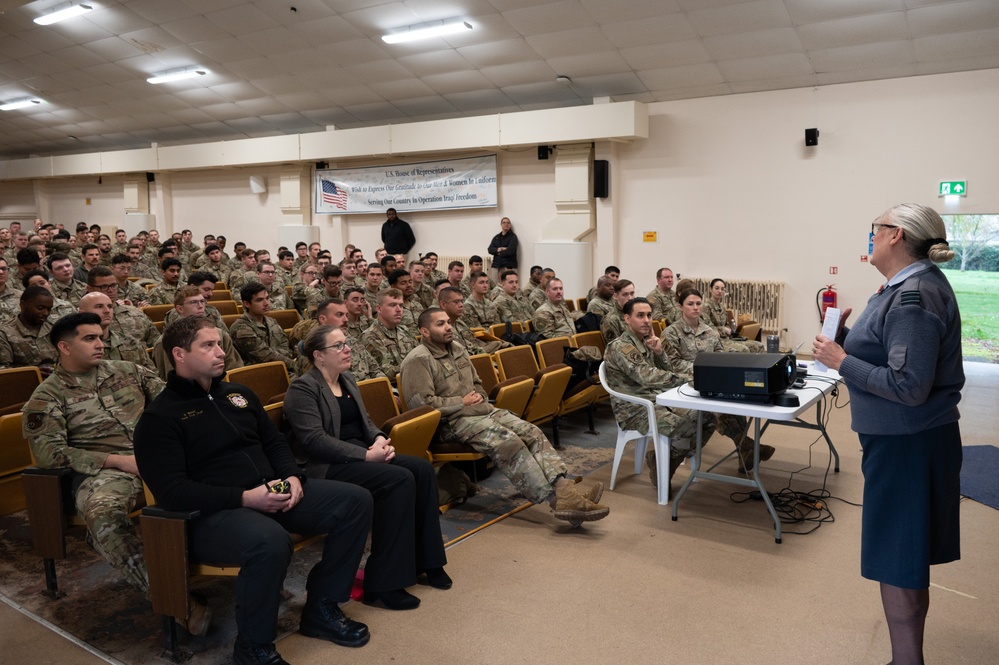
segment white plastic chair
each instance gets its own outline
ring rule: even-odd
[[[651,437],[657,463],[658,480],[657,484],[659,505],[668,505],[669,483],[670,439],[658,432],[653,401],[612,390],[607,383],[605,373],[605,363],[601,363],[598,372],[600,383],[609,394],[624,401],[640,405],[646,408],[648,421],[650,423],[649,432],[642,432],[635,430],[623,430],[619,424],[609,490],[614,490],[616,477],[625,447],[631,441],[635,440],[635,475],[642,474],[648,442]]]

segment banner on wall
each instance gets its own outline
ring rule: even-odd
[[[362,168],[316,170],[316,195],[315,212],[319,214],[345,214],[384,213],[387,208],[395,208],[400,212],[489,207],[497,207],[496,155],[489,156]]]

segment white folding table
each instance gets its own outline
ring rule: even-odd
[[[786,394],[798,396],[799,406],[778,406],[753,402],[704,398],[689,384],[674,388],[657,396],[656,403],[661,406],[696,410],[698,414],[696,444],[691,473],[674,498],[672,504],[672,521],[678,520],[678,504],[692,483],[697,479],[713,480],[757,489],[775,524],[775,542],[781,543],[781,523],[767,492],[759,476],[759,447],[762,434],[770,424],[792,426],[820,431],[835,459],[835,471],[839,472],[840,461],[838,453],[825,428],[823,413],[823,398],[832,392],[841,381],[839,373],[831,369],[821,373],[815,370],[811,363],[807,363],[808,375],[803,388],[794,388],[787,390]],[[755,428],[754,464],[748,478],[725,475],[712,472],[713,467],[705,471],[701,470],[702,437],[701,429],[704,412],[720,413],[744,416],[753,419]],[[814,404],[816,408],[816,423],[811,423],[799,418]]]

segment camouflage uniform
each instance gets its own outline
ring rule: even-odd
[[[536,286],[528,295],[528,301],[531,307],[532,311],[535,311],[545,303],[548,302],[546,292],[540,286]]]
[[[73,307],[79,307],[80,299],[87,294],[87,285],[72,278],[68,285],[61,282],[53,278],[50,282],[50,288],[53,296],[61,299],[70,302]]]
[[[674,372],[692,377],[693,373],[694,359],[699,352],[723,352],[724,348],[717,333],[713,327],[699,321],[697,329],[692,329],[682,318],[663,330],[660,340]],[[718,432],[740,442],[742,435],[748,431],[746,417],[727,414],[715,414]]]
[[[451,322],[455,340],[461,344],[471,355],[475,355],[485,353],[491,354],[504,347],[504,342],[482,340],[478,339],[467,324],[462,319]],[[505,346],[511,346],[507,343]]]
[[[601,317],[602,318],[610,313],[615,309],[616,303],[614,300],[609,298],[605,300],[599,297],[595,297],[588,302],[586,310],[586,313],[591,313]]]
[[[754,340],[737,341],[724,334],[722,329],[729,326],[734,331],[734,322],[728,320],[727,310],[724,305],[708,298],[703,301],[701,320],[714,327],[721,339],[725,352],[762,353],[766,350],[763,344]]]
[[[85,521],[95,548],[131,584],[148,596],[148,586],[142,545],[128,516],[143,493],[141,479],[122,470],[102,468],[109,454],[132,455],[134,428],[143,410],[163,388],[164,384],[152,372],[131,363],[105,360],[85,375],[70,374],[60,367],[37,388],[23,408],[24,417],[23,434],[30,444],[39,466],[46,468],[72,468],[76,473],[73,486],[77,511]]]
[[[624,333],[607,345],[604,354],[604,365],[608,387],[616,391],[650,400],[654,403],[657,395],[669,389],[683,384],[688,378],[673,373],[665,352],[656,356],[628,328]],[[683,454],[678,449],[685,451],[697,431],[697,415],[695,411],[654,405],[659,433],[671,438],[674,457]],[[611,396],[611,405],[619,426],[626,430],[648,431],[646,409],[641,405],[630,403]],[[707,441],[715,427],[714,418],[705,412],[703,420],[703,441]],[[677,446],[679,441],[687,441],[687,446]]]
[[[404,358],[417,346],[417,342],[412,332],[407,328],[400,326],[393,330],[389,330],[376,318],[371,325],[361,336],[361,341],[381,370],[392,382],[399,371]]]
[[[211,319],[217,328],[228,333],[221,315],[217,308],[207,303],[204,312],[204,316]],[[164,320],[164,327],[168,326],[180,317],[178,311],[174,308],[166,313]]]
[[[366,284],[364,287],[362,287],[364,297],[370,305],[372,313],[375,314],[376,312],[377,301],[380,290],[373,292],[368,289]],[[382,284],[384,285],[387,281],[383,279]]]
[[[438,282],[443,279],[447,279],[447,275],[443,272],[439,270],[434,270],[425,274],[424,281],[430,280],[428,286],[433,290],[434,285]]]
[[[362,313],[356,322],[352,321],[348,318],[346,325],[347,329],[347,335],[357,340],[361,340],[364,332],[371,326],[372,320],[371,318]]]
[[[319,294],[323,293],[324,290],[309,286],[305,283],[300,281],[293,284],[292,295],[292,303],[295,309],[301,312],[307,312],[310,302],[320,302]]]
[[[558,478],[566,474],[566,466],[539,428],[518,418],[507,411],[497,409],[490,404],[466,352],[460,344],[453,342],[445,350],[424,341],[403,362],[401,383],[402,393],[407,396],[407,409],[427,405],[442,411],[442,440],[460,441],[489,456],[520,493],[535,504],[549,499]],[[464,407],[461,399],[473,389],[485,399],[479,404]]]
[[[64,316],[75,313],[79,310],[68,300],[53,296],[53,303],[48,320],[50,323],[54,323]]]
[[[426,279],[417,286],[414,283],[414,297],[422,304],[423,308],[436,307],[437,300],[432,287],[428,285]]]
[[[232,271],[232,269],[229,263],[223,259],[217,265],[208,260],[204,261],[201,266],[197,268],[197,270],[211,273],[217,277],[219,281],[224,281],[225,277]]]
[[[277,279],[275,283],[279,283],[283,286],[293,286],[295,282],[295,277],[298,273],[294,271],[286,269],[279,265],[275,264],[275,272]]]
[[[156,368],[145,347],[138,341],[122,335],[109,328],[107,338],[103,339],[104,347],[103,360],[115,360],[133,363],[155,372]]]
[[[52,320],[47,320],[39,328],[32,330],[25,326],[16,315],[12,320],[0,328],[0,369],[30,366],[40,367],[44,365],[54,366],[59,354],[49,341],[49,334],[52,324]]]
[[[227,371],[245,366],[242,359],[234,346],[229,332],[221,325],[216,325],[220,338],[220,345],[225,353],[225,370]],[[173,368],[160,340],[152,350],[152,360],[154,364],[154,370],[161,379],[166,380],[168,374]]]
[[[258,323],[249,314],[245,314],[232,324],[230,332],[234,345],[247,366],[274,361],[281,361],[285,363],[289,372],[294,372],[295,355],[290,347],[288,339],[280,325],[272,318],[265,316],[263,322]]]
[[[270,299],[272,310],[281,310],[292,309],[288,297],[287,292],[283,284],[280,283],[278,279],[274,283],[268,291],[268,296]]]
[[[20,297],[23,290],[17,289],[8,281],[4,289],[0,294],[0,324],[17,316],[20,312]]]
[[[315,288],[307,288],[307,293],[305,309],[307,316],[313,316],[319,304],[330,298],[340,298],[339,292],[335,295],[329,295],[325,287]],[[272,310],[277,308],[272,305]]]
[[[516,297],[510,297],[504,291],[494,299],[493,303],[497,310],[498,322],[515,321],[522,321],[532,320],[534,313],[526,297],[519,291]]]
[[[148,302],[149,296],[147,290],[126,279],[126,286],[117,285],[117,300],[127,300],[134,306],[141,302]]]
[[[554,305],[546,299],[545,303],[536,309],[533,319],[533,329],[548,339],[564,336],[570,337],[576,333],[573,314],[563,303]]]
[[[461,318],[471,328],[480,327],[488,331],[492,324],[500,322],[499,314],[496,307],[492,303],[487,300],[478,301],[474,297],[468,296],[464,303],[464,312]]]
[[[472,291],[470,281],[470,274],[466,274],[458,285],[459,290],[460,290],[465,298],[470,298]],[[488,281],[490,290],[491,290],[497,287],[497,283],[490,277]]]
[[[627,326],[624,321],[621,307],[614,301],[614,310],[601,319],[600,329],[606,344],[619,337],[627,330]]]
[[[257,280],[256,271],[252,270],[248,271],[244,269],[242,263],[240,266],[231,272],[227,281],[230,291],[234,294],[238,294],[244,285]]]
[[[665,293],[657,286],[646,295],[652,308],[652,319],[665,319],[669,323],[673,323],[681,319],[680,307],[677,299],[677,295],[672,289]]]
[[[113,316],[110,328],[120,334],[137,340],[147,348],[155,346],[161,335],[149,317],[138,308],[114,303]]]
[[[418,320],[425,308],[415,295],[408,298],[404,298],[402,317],[400,324],[413,331],[419,331]]]
[[[179,281],[176,285],[171,285],[163,282],[158,285],[148,292],[148,302],[152,305],[173,305],[176,294],[182,285]]]
[[[309,257],[307,256],[305,257],[296,257],[293,264],[293,270],[297,273],[299,273],[302,266],[309,262]]]

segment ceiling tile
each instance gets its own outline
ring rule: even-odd
[[[385,100],[394,102],[397,100],[419,98],[433,96],[436,92],[420,79],[406,79],[404,80],[396,80],[385,82],[379,82],[369,83],[370,88]]]
[[[357,125],[360,121],[354,116],[342,109],[338,108],[330,108],[328,109],[302,112],[304,116],[321,126],[345,127]]]
[[[238,36],[279,26],[279,24],[253,4],[237,3],[237,6],[210,12],[206,11],[202,13],[207,19],[232,35]]]
[[[143,52],[134,44],[129,43],[116,36],[101,39],[87,43],[84,46],[106,60],[113,62],[136,56]]]
[[[537,35],[551,32],[572,30],[587,27],[596,26],[596,22],[589,13],[584,11],[577,0],[564,0],[562,1],[521,8],[503,12],[503,16],[515,30],[526,36]]]
[[[986,69],[999,68],[999,55],[984,55],[986,56],[950,59],[916,64],[914,73],[918,75],[968,71],[980,69]]]
[[[344,66],[344,69],[354,75],[357,79],[368,83],[390,81],[407,79],[412,76],[398,61],[385,59],[363,64],[351,65]]]
[[[740,58],[803,52],[802,44],[794,29],[790,27],[759,31],[708,37],[703,40],[706,50],[714,60],[730,60]]]
[[[496,89],[478,90],[443,95],[454,107],[466,112],[496,112],[500,109],[511,110],[516,108],[516,104],[500,90]]]
[[[686,41],[622,49],[621,55],[634,70],[643,70],[654,69],[669,66],[678,66],[712,61],[711,57],[700,40],[690,40]]]
[[[630,72],[626,74],[618,74],[572,78],[571,89],[581,97],[590,98],[604,96],[615,96],[629,94],[647,93],[647,88],[636,74]]]
[[[486,67],[540,59],[540,55],[529,45],[525,39],[517,38],[458,48],[457,52],[471,64],[476,67]]]
[[[418,117],[423,118],[429,116],[438,116],[450,114],[457,115],[459,111],[441,96],[433,95],[433,96],[395,101],[394,104],[397,108],[411,117]]]
[[[276,95],[276,98],[284,105],[301,113],[307,111],[324,109],[329,107],[333,104],[331,96],[322,92],[307,90]]]
[[[280,114],[294,112],[291,108],[273,97],[260,97],[255,99],[250,99],[237,102],[238,106],[242,108],[250,115],[259,116]]]
[[[918,62],[959,58],[979,57],[997,54],[995,46],[999,43],[999,29],[972,31],[956,34],[928,36],[914,39],[912,44]]]
[[[372,7],[366,7],[351,11],[341,13],[344,19],[366,36],[375,37],[391,31],[425,22],[418,15],[402,2],[389,2]],[[435,44],[437,50],[443,47],[439,44]],[[426,40],[432,42],[437,40]]]
[[[603,52],[599,53],[553,58],[547,60],[548,65],[559,74],[572,77],[597,76],[620,73],[632,73],[632,69],[619,52]]]
[[[108,62],[107,63],[86,67],[81,71],[105,83],[113,84],[122,82],[129,79],[134,78],[135,74],[132,72],[123,68],[116,64]]]
[[[294,4],[278,2],[266,2],[258,3],[258,8],[280,25],[291,26],[300,25],[323,20],[334,16],[336,12],[326,3],[321,0],[295,0]]]
[[[478,71],[497,87],[504,87],[531,83],[548,82],[554,80],[557,75],[562,73],[555,70],[547,63],[543,61],[520,63],[484,68]]]
[[[837,0],[833,2],[826,0],[785,0],[785,4],[790,15],[796,25],[847,18],[855,16],[885,12],[897,11],[905,9],[905,4],[903,0]]]
[[[818,85],[824,85],[871,80],[876,80],[915,75],[916,71],[915,64],[900,64],[891,66],[849,71],[845,70],[817,73]]]
[[[659,90],[653,93],[656,101],[668,101],[731,94],[732,90],[728,84],[706,84],[662,90]]]
[[[758,0],[748,3],[691,11],[687,14],[690,22],[700,35],[706,36],[736,33],[746,31],[756,31],[791,26],[792,22],[782,0]]]
[[[527,41],[536,52],[545,58],[613,50],[614,46],[603,34],[597,26],[553,32],[540,35],[527,36]]]
[[[801,26],[797,29],[798,36],[806,49],[815,50],[879,42],[907,39],[909,35],[909,29],[904,12],[890,12],[880,14],[814,23]]]
[[[263,55],[233,36],[222,39],[199,42],[191,45],[195,50],[212,59],[221,63],[225,63],[242,60],[255,55]]]
[[[950,4],[914,9],[907,13],[910,32],[913,38],[925,36],[986,29],[999,27],[999,4],[994,0],[978,0],[970,2],[958,2]]]
[[[381,47],[368,39],[358,39],[320,47],[317,57],[326,59],[330,62],[342,66],[368,63],[373,60],[387,59],[389,57]]]
[[[419,77],[430,75],[446,73],[452,71],[460,71],[473,68],[471,64],[455,50],[450,50],[406,56],[397,59],[399,63],[415,76]]]
[[[369,86],[356,85],[341,87],[329,92],[334,104],[340,107],[345,107],[363,106],[383,101]]]
[[[388,102],[379,103],[347,107],[344,109],[363,123],[385,123],[404,119],[408,116]]]
[[[288,28],[292,34],[296,35],[296,39],[311,45],[320,46],[332,43],[351,41],[363,37],[362,33],[350,24],[340,16],[330,16],[295,24]]]
[[[156,26],[158,22],[150,20],[137,13],[129,6],[118,5],[113,7],[101,9],[95,7],[95,11],[86,14],[81,20],[94,24],[109,34],[120,34]]]
[[[191,44],[210,40],[227,38],[232,36],[222,28],[202,16],[193,16],[186,18],[161,24],[161,28],[183,43]]]
[[[818,84],[818,77],[814,74],[807,75],[769,78],[762,80],[753,80],[736,82],[732,82],[728,85],[733,93],[744,93],[771,90],[811,87]]]
[[[601,26],[602,32],[613,45],[620,48],[692,39],[699,36],[684,14],[672,14],[665,16],[660,16],[647,19],[615,22]]]
[[[194,6],[180,2],[165,2],[161,0],[130,0],[128,6],[131,11],[157,25],[187,19],[210,10],[212,6],[209,2],[198,2]]]
[[[713,62],[673,67],[666,67],[639,71],[638,75],[649,90],[656,91],[670,88],[704,86],[724,83],[724,78],[717,66]]]
[[[15,36],[5,36],[0,42],[0,54],[9,58],[20,58],[25,57],[43,52],[41,48]],[[60,47],[64,48],[72,45],[72,42],[62,42]]]
[[[134,45],[141,51],[145,53],[154,53],[175,47],[183,45],[183,43],[168,32],[157,26],[143,29],[121,34],[120,38],[130,44]]]
[[[813,51],[811,55],[812,65],[817,73],[889,67],[911,64],[915,61],[912,43],[906,41],[887,42]]]
[[[516,103],[521,105],[578,100],[578,96],[570,87],[552,81],[548,82],[511,86],[500,89],[503,93]]]
[[[746,58],[737,60],[721,61],[716,64],[729,83],[785,78],[799,76],[809,76],[814,74],[811,63],[805,54],[784,54],[755,58]]]
[[[422,77],[422,80],[436,92],[443,95],[495,87],[496,86],[478,71],[465,71],[454,73]]]
[[[681,9],[676,0],[658,0],[643,2],[637,2],[633,0],[579,0],[582,6],[598,23],[608,23],[633,19],[648,19],[667,14],[679,13]]]

